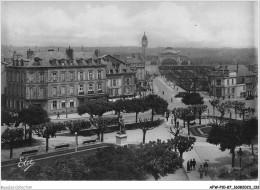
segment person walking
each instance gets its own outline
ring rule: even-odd
[[[194,157],[193,159],[193,163],[194,171],[196,166],[196,161]]]
[[[200,167],[198,171],[200,175],[201,180],[202,179],[204,171],[204,170],[201,164]]]
[[[190,162],[188,160],[187,165],[187,173],[191,172],[190,171]]]
[[[193,160],[191,158],[190,163],[190,169],[192,172],[193,168]]]
[[[205,175],[206,176],[207,176],[208,170],[208,164],[205,160],[204,166],[203,164]]]

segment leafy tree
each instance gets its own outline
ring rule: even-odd
[[[15,115],[11,113],[4,110],[2,110],[1,113],[1,125],[6,124],[7,126],[11,126],[11,124],[15,123],[16,119]]]
[[[69,128],[71,134],[75,134],[76,131],[77,133],[81,130],[83,129],[87,129],[91,127],[91,125],[90,121],[84,120],[74,120],[72,121],[65,121],[64,124],[67,128]]]
[[[130,100],[126,100],[126,112],[130,113],[135,112],[136,114],[136,123],[137,125],[137,121],[139,112],[144,112],[148,110],[149,109],[146,105],[144,99],[138,98],[140,99],[133,98],[135,99]]]
[[[13,154],[13,145],[16,140],[22,140],[24,133],[23,134],[23,129],[21,128],[12,128],[8,127],[8,129],[7,127],[3,133],[2,132],[1,138],[1,142],[3,143],[7,143],[9,144],[10,152],[10,158],[12,158]]]
[[[153,121],[147,119],[143,119],[143,121],[140,117],[139,120],[139,128],[142,129],[143,133],[143,143],[145,143],[145,139],[146,133],[148,130],[151,130],[156,127],[156,126]]]
[[[191,108],[194,112],[195,115],[196,113],[196,118],[199,118],[199,123],[201,126],[201,117],[204,111],[205,112],[207,109],[207,105],[198,105],[200,104],[196,105],[190,106],[190,110]]]
[[[212,106],[213,108],[213,114],[215,117],[215,110],[216,106],[220,103],[220,100],[218,99],[214,99],[211,101],[210,99],[209,102]]]
[[[230,121],[223,126],[217,126],[213,125],[209,133],[207,140],[207,142],[212,143],[210,144],[220,145],[220,150],[222,151],[226,151],[224,150],[229,149],[232,155],[232,167],[234,167],[235,161],[235,149],[237,146],[241,146],[243,144],[242,135],[242,127],[243,127],[240,122],[236,121]]]
[[[153,179],[158,180],[161,176],[165,176],[169,173],[173,173],[178,169],[181,164],[183,160],[179,157],[178,153],[171,151],[169,143],[159,140],[156,141],[151,141],[148,143],[139,145],[136,149],[137,159],[137,167],[139,168],[146,173],[150,174],[155,178]]]
[[[154,112],[159,113],[159,112],[164,113],[166,110],[167,112],[168,103],[167,101],[157,95],[151,94],[149,94],[145,99],[145,103],[151,110],[152,108],[152,118],[151,118],[153,122],[154,113],[156,113]]]
[[[187,105],[203,104],[204,104],[203,97],[198,93],[186,93],[184,97],[182,98],[182,102]]]
[[[250,120],[244,122],[243,125],[244,125],[242,129],[244,130],[242,132],[243,136],[242,134],[243,142],[244,142],[248,145],[251,145],[252,154],[254,155],[254,151],[253,144],[254,146],[254,141],[256,138],[258,134],[258,120],[256,118],[253,118],[249,119]]]
[[[245,109],[245,102],[232,101],[231,106],[233,108],[235,112],[235,119],[237,119],[237,114],[241,112],[243,109],[244,107]]]
[[[223,119],[226,112],[230,110],[231,106],[230,102],[221,102],[216,105],[216,109],[220,112],[221,116],[219,116]]]
[[[188,130],[188,135],[190,135],[190,122],[194,120],[195,120],[195,116],[194,111],[191,107],[186,107],[188,108],[184,108],[183,107],[181,116],[184,122],[186,121],[187,122]]]
[[[100,133],[101,135],[101,142],[103,142],[104,137],[104,133],[106,129],[108,126],[109,122],[109,118],[104,118],[100,116],[97,117],[99,118],[90,118],[91,123],[97,128],[98,137]]]
[[[174,138],[173,141],[175,145],[173,146],[176,146],[180,154],[181,160],[183,157],[183,153],[186,152],[187,152],[193,149],[193,145],[196,141],[196,138],[194,137],[190,137],[178,136]]]
[[[78,107],[77,110],[79,115],[83,115],[83,114],[87,113],[91,116],[89,117],[93,117],[93,115],[100,116],[101,116],[108,111],[111,111],[112,109],[112,107],[111,102],[99,99],[97,100],[90,100],[86,102],[85,103],[85,104]]]
[[[173,136],[174,134],[174,138],[178,137],[183,131],[183,128],[185,127],[178,125],[174,125],[176,126],[170,127],[170,131],[169,131]],[[175,151],[176,153],[177,147],[177,143],[174,144]]]
[[[22,110],[18,113],[18,122],[20,123],[27,124],[29,127],[29,135],[30,147],[32,143],[32,131],[31,129],[33,125],[38,125],[42,123],[45,123],[50,121],[49,117],[46,111],[41,107],[30,105],[29,107]]]
[[[47,122],[48,123],[44,123],[37,125],[33,125],[31,128],[32,132],[33,130],[40,138],[40,136],[46,139],[46,152],[48,152],[49,144],[49,138],[56,137],[57,130],[58,131],[63,130],[65,129],[65,125],[60,125],[59,123],[55,123]]]

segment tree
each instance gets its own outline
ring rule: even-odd
[[[198,93],[186,93],[184,97],[182,98],[182,102],[187,105],[203,104],[204,104],[203,97]]]
[[[170,127],[170,131],[169,131],[173,136],[174,134],[174,138],[176,138],[183,132],[183,128],[185,127],[178,125],[174,125],[176,126]],[[174,146],[176,152],[177,148],[177,142]]]
[[[145,100],[140,98],[138,99],[135,98],[131,100],[126,100],[126,112],[130,113],[135,112],[136,114],[136,123],[137,125],[138,117],[139,112],[144,112],[150,109],[148,108],[150,107],[147,107],[144,101]]]
[[[222,151],[226,151],[224,150],[229,149],[232,155],[232,167],[234,167],[235,161],[235,149],[237,146],[241,146],[243,144],[242,135],[242,127],[243,127],[241,123],[237,121],[230,121],[223,126],[219,126],[213,125],[209,133],[207,140],[207,142],[212,143],[210,144],[220,145],[220,150]]]
[[[226,112],[230,110],[231,106],[230,102],[221,102],[216,105],[216,109],[220,112],[221,116],[219,116],[223,119],[225,115]]]
[[[183,120],[187,122],[188,130],[188,135],[190,135],[190,122],[194,120],[195,120],[195,116],[194,111],[191,107],[186,107],[188,108],[184,108],[183,107],[181,116]]]
[[[30,147],[32,144],[32,132],[31,127],[34,125],[38,125],[42,123],[45,123],[50,121],[49,117],[46,111],[41,107],[30,105],[29,107],[22,110],[18,113],[18,122],[20,123],[27,124],[29,127],[29,137]]]
[[[161,176],[165,176],[169,173],[174,173],[179,167],[182,163],[183,161],[179,156],[177,152],[174,152],[169,148],[170,146],[168,142],[160,141],[162,140],[158,140],[156,141],[149,141],[151,142],[145,144],[141,144],[136,148],[137,160],[136,167],[140,168],[141,171],[145,171],[145,173],[150,174],[154,177],[155,180],[158,180]]]
[[[89,117],[93,117],[93,115],[100,116],[101,116],[108,111],[111,111],[112,109],[112,107],[111,102],[99,99],[97,100],[90,100],[84,103],[86,104],[79,106],[78,106],[77,110],[79,115],[83,115],[83,114],[87,113],[91,116]]]
[[[8,126],[9,126],[14,123],[15,123],[16,119],[15,115],[11,113],[4,110],[2,110],[1,113],[1,125],[6,124]]]
[[[252,154],[254,155],[254,151],[253,144],[254,146],[254,141],[258,134],[258,120],[256,118],[252,118],[248,120],[243,122],[243,126],[244,125],[242,129],[244,130],[242,132],[243,136],[242,134],[243,142],[244,142],[248,145],[251,145]]]
[[[99,118],[90,118],[91,123],[96,127],[98,135],[99,134],[101,134],[101,142],[103,142],[104,137],[104,133],[107,127],[108,127],[109,121],[108,123],[109,119],[110,118],[104,118],[100,116],[97,117]]]
[[[173,141],[178,150],[180,154],[181,160],[183,157],[183,153],[186,152],[187,152],[193,149],[193,145],[196,141],[196,138],[194,137],[190,137],[178,136],[174,138]]]
[[[243,109],[244,107],[245,109],[245,102],[232,101],[231,104],[231,108],[233,108],[235,112],[235,119],[237,119],[237,114],[241,112]]]
[[[157,95],[153,94],[149,94],[145,99],[145,103],[148,108],[152,109],[152,115],[151,120],[153,121],[154,114],[155,112],[157,113],[161,113],[159,112],[164,113],[166,110],[167,112],[168,103],[167,101]]]
[[[139,128],[142,129],[143,133],[143,143],[145,143],[145,139],[146,133],[148,130],[151,130],[156,127],[156,126],[153,121],[152,121],[148,119],[143,119],[143,121],[140,117],[139,119]]]
[[[215,110],[216,106],[220,103],[220,100],[218,99],[214,99],[211,101],[210,99],[209,102],[212,106],[213,108],[213,114],[215,117]]]
[[[12,128],[8,127],[8,129],[7,127],[3,133],[2,132],[1,138],[1,142],[3,143],[7,143],[9,144],[10,152],[10,158],[12,158],[13,154],[13,146],[14,142],[18,140],[22,140],[24,133],[23,134],[23,129],[21,128]]]
[[[56,136],[57,131],[63,130],[65,129],[65,125],[60,125],[59,123],[55,123],[47,122],[48,123],[44,123],[37,125],[33,125],[31,128],[31,130],[35,132],[39,137],[42,137],[46,139],[46,152],[48,152],[49,144],[49,138],[57,137]]]
[[[196,118],[199,118],[199,123],[201,126],[201,117],[204,111],[205,112],[207,109],[207,105],[198,105],[200,104],[196,105],[190,106],[192,110],[196,110],[193,112],[196,114]]]

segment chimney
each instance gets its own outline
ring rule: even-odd
[[[74,59],[74,50],[70,48],[70,47],[69,45],[69,49],[66,50],[66,53],[69,58],[70,59]]]
[[[95,51],[95,56],[98,57],[100,56],[100,51],[101,50],[97,49]]]
[[[34,51],[31,51],[30,48],[27,52],[27,59],[32,59],[34,54]]]

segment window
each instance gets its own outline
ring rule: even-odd
[[[227,79],[227,85],[229,85],[229,79]]]
[[[217,85],[221,85],[221,80],[219,79],[216,80]]]
[[[115,89],[115,96],[119,95],[118,94],[118,89]]]
[[[53,101],[53,109],[57,109],[57,101]]]
[[[39,96],[42,97],[44,96],[44,91],[42,87],[40,87],[39,92]]]
[[[81,85],[83,84],[79,85],[79,91],[83,92],[83,85]]]
[[[69,77],[71,82],[72,81],[74,80],[74,72],[70,72]]]
[[[61,102],[61,107],[64,108],[66,107],[66,102],[64,101]]]
[[[234,84],[234,80],[232,78],[232,86]]]
[[[52,74],[52,80],[53,82],[57,81],[57,73],[55,72],[53,73]]]
[[[33,97],[33,88],[31,86],[29,89],[29,99],[32,99]]]
[[[93,91],[93,84],[89,84],[88,92],[89,91]]]
[[[116,79],[113,79],[112,82],[113,86],[116,86]]]
[[[65,72],[62,72],[61,75],[61,81],[65,81]]]
[[[29,73],[28,76],[28,82],[33,82],[33,73]]]
[[[128,86],[130,84],[129,79],[130,78],[127,78],[126,83]]]
[[[93,71],[89,71],[89,80],[93,80]]]
[[[235,93],[235,88],[232,88],[232,93]]]
[[[57,87],[53,87],[52,90],[52,94],[53,96],[57,96]]]
[[[79,75],[79,80],[82,81],[83,81],[83,72],[80,72]]]
[[[40,82],[44,82],[44,73],[40,73]]]
[[[74,107],[74,100],[70,100],[70,107]]]
[[[98,90],[101,90],[102,89],[102,85],[100,84],[98,84]]]
[[[230,93],[230,89],[228,88],[227,87],[228,93],[229,94]]]
[[[98,71],[98,79],[101,79],[101,71]]]
[[[61,95],[65,95],[66,93],[66,88],[67,87],[63,86],[61,88]]]
[[[70,95],[73,95],[74,93],[74,87],[72,86],[70,86]]]

